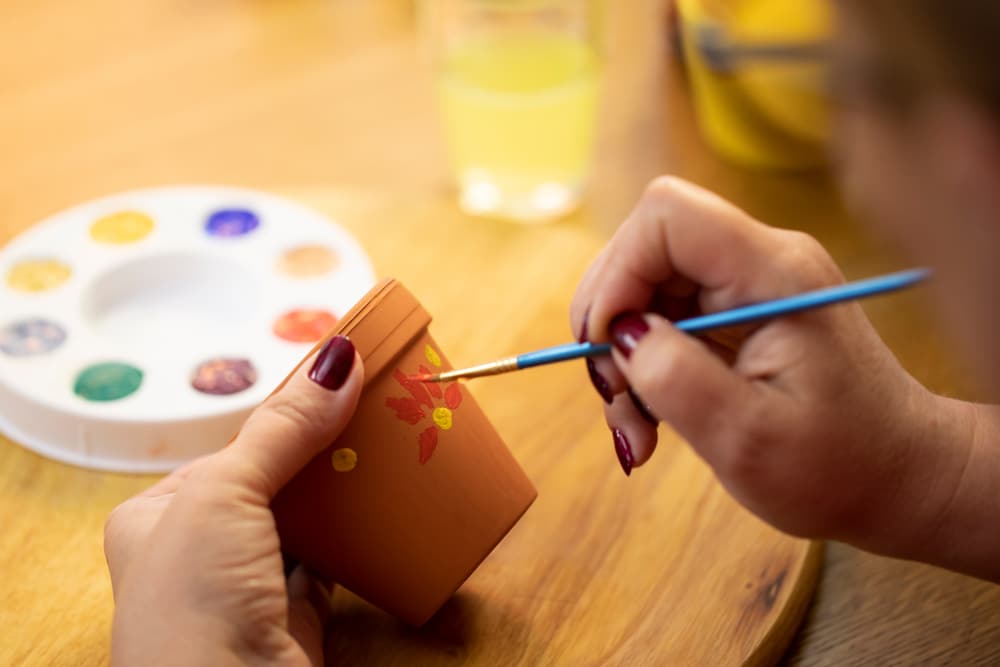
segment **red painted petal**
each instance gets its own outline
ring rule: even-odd
[[[397,368],[394,372],[394,378],[411,394],[418,404],[422,404],[431,409],[435,407],[426,387],[427,383],[416,380],[404,374]]]
[[[462,392],[458,383],[454,383],[445,388],[444,397],[447,407],[453,410],[460,406],[462,399]]]
[[[439,383],[427,382],[422,384],[431,396],[438,399],[442,399],[442,393]],[[426,365],[420,365],[418,369],[420,373],[430,375],[434,374]]]
[[[390,397],[386,399],[386,405],[395,411],[397,418],[406,422],[412,425],[416,424],[425,417],[425,413],[421,408],[417,401],[409,397]]]
[[[430,459],[437,445],[438,437],[438,428],[435,426],[430,426],[419,434],[419,463],[424,464]]]

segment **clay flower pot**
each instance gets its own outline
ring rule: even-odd
[[[273,507],[284,551],[368,601],[410,624],[421,625],[442,606],[513,526],[534,500],[537,492],[466,388],[458,383],[438,385],[410,381],[410,374],[450,368],[445,356],[426,330],[431,318],[409,291],[392,279],[378,285],[346,315],[327,337],[340,334],[350,337],[365,363],[366,385],[355,416],[341,437],[306,467],[275,499]]]

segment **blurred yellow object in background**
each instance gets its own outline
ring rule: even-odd
[[[684,54],[699,124],[708,143],[721,155],[744,166],[774,169],[805,169],[823,166],[827,161],[826,144],[830,128],[828,102],[825,89],[825,46],[831,36],[833,19],[829,0],[678,0]]]

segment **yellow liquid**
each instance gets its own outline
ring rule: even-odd
[[[533,32],[468,41],[453,49],[445,63],[440,85],[440,97],[451,158],[462,191],[461,202],[467,211],[529,221],[546,219],[565,213],[576,206],[590,160],[597,103],[598,73],[597,59],[586,42],[562,35]]]

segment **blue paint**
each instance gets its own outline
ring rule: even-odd
[[[256,214],[248,209],[234,208],[227,208],[214,211],[206,221],[205,229],[208,234],[221,237],[236,237],[246,235],[256,230],[260,225],[260,220]]]

